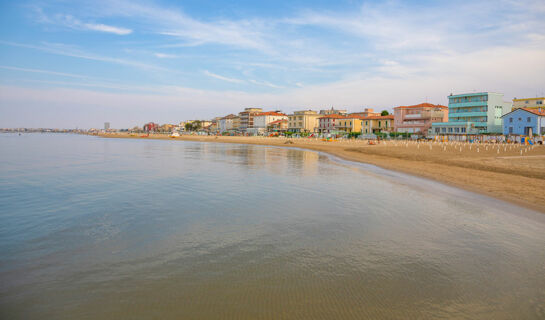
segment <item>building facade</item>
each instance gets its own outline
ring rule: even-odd
[[[253,119],[255,115],[263,112],[262,108],[245,108],[244,111],[240,112],[239,114],[240,120],[239,131],[245,132],[249,128],[253,128]]]
[[[538,109],[518,108],[504,115],[503,118],[503,135],[522,135],[527,136],[536,134],[541,135],[545,135],[545,108]]]
[[[427,134],[429,129],[431,128],[432,123],[448,122],[448,107],[441,105],[437,105],[426,103],[421,103],[421,104],[409,106],[400,106],[394,108],[394,131],[398,132],[418,134]]]
[[[288,129],[288,120],[286,119],[280,119],[282,120],[277,120],[269,123],[268,126],[268,131],[271,132],[275,132],[282,133],[287,131]]]
[[[349,115],[342,118],[340,118],[335,121],[335,129],[339,132],[349,133],[360,132],[362,131],[362,124],[363,120],[359,116],[355,115]]]
[[[292,114],[288,115],[288,131],[292,132],[303,133],[312,133],[317,131],[319,124],[319,118],[323,116],[312,110],[304,110],[302,111],[296,111]]]
[[[394,115],[387,115],[385,116],[377,116],[363,117],[361,118],[362,122],[362,134],[368,134],[385,133],[394,132]]]
[[[248,128],[246,132],[257,134],[263,133],[267,131],[268,124],[274,121],[281,120],[286,120],[288,119],[287,115],[279,112],[274,111],[272,112],[265,112],[259,113],[254,115],[253,120],[253,128]]]
[[[324,115],[330,115],[334,114],[341,115],[345,115],[347,114],[347,110],[342,110],[334,109],[333,107],[330,109],[326,109],[322,110],[321,109],[319,113],[323,116]]]
[[[219,119],[218,124],[218,130],[220,133],[234,131],[233,124],[234,121],[233,120],[237,117],[233,114],[231,114]]]
[[[370,108],[365,108],[363,112],[358,112],[352,113],[349,115],[353,115],[361,117],[379,116],[381,116],[381,113],[379,112],[375,112],[374,109]]]
[[[501,117],[512,109],[512,102],[503,102],[503,94],[499,93],[486,92],[454,95],[449,95],[449,118],[448,122],[443,122],[433,123],[429,134],[488,134],[501,133],[503,130]]]
[[[342,119],[346,119],[346,116],[341,115],[337,114],[330,114],[320,117],[319,119],[318,132],[321,133],[332,133],[336,134],[341,132],[338,131],[337,126],[338,122]]]
[[[537,97],[535,98],[518,99],[514,97],[513,102],[512,110],[518,109],[519,108],[534,109],[545,108],[545,97]]]
[[[150,123],[146,123],[143,127],[143,130],[147,132],[154,132],[158,130],[159,126],[158,124],[151,122]]]

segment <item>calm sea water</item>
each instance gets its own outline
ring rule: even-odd
[[[532,319],[545,318],[545,215],[436,183],[367,166],[338,161],[321,154],[299,150],[258,146],[170,141],[108,139],[86,136],[54,134],[0,134],[0,282],[0,319],[324,319],[399,318]]]

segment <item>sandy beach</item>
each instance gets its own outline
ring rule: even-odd
[[[545,213],[545,146],[498,145],[427,142],[388,141],[375,145],[370,145],[365,141],[356,140],[327,142],[320,139],[304,138],[294,139],[261,137],[209,136],[185,135],[175,138],[162,134],[151,134],[147,137],[118,133],[107,133],[99,136],[108,138],[158,139],[265,145],[284,147],[295,147],[328,153],[346,160],[372,164],[386,169],[398,171],[423,177],[527,207]]]

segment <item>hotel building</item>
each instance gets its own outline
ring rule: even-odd
[[[499,93],[486,92],[454,95],[449,95],[449,118],[448,122],[443,122],[433,123],[431,128],[428,133],[432,135],[447,134],[459,134],[463,135],[468,134],[477,134],[498,133],[502,133],[502,122],[501,117],[511,110],[512,103],[503,101],[503,94]]]
[[[421,104],[409,106],[400,106],[394,108],[394,130],[398,132],[420,134],[426,135],[432,124],[436,122],[448,122],[448,107],[441,105],[436,105],[428,103],[421,103]]]
[[[316,132],[319,125],[319,118],[324,115],[319,114],[315,111],[311,110],[304,110],[302,111],[296,111],[292,114],[288,115],[288,131],[292,132],[303,133],[311,133]]]
[[[240,123],[239,130],[244,132],[249,128],[253,128],[253,119],[255,115],[263,112],[262,108],[245,108],[244,111],[240,112],[239,115],[240,119]]]

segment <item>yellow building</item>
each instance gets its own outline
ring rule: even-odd
[[[369,134],[385,132],[392,132],[394,125],[394,115],[388,115],[386,116],[376,116],[364,117],[360,119],[363,121],[362,126],[362,134]]]
[[[537,109],[541,108],[545,108],[545,97],[537,97],[539,98],[513,99],[513,103],[512,110],[514,110],[520,108]]]
[[[336,119],[335,126],[335,130],[344,132],[348,133],[357,132],[361,132],[362,128],[362,124],[363,120],[356,116],[348,116],[345,118]]]
[[[294,132],[305,133],[309,133],[316,132],[319,124],[319,118],[324,115],[319,114],[315,111],[311,110],[304,110],[302,111],[296,111],[292,114],[288,115],[288,131]]]
[[[232,130],[237,131],[241,130],[240,129],[240,117],[238,116],[236,116],[232,118]]]

